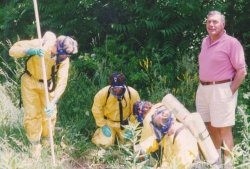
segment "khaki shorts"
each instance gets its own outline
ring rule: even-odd
[[[236,91],[233,95],[230,88],[231,82],[230,82],[225,83],[212,85],[205,85],[199,84],[199,86],[196,93],[196,106],[197,112],[199,112],[204,122],[211,122],[212,127],[224,127],[233,126],[235,123],[235,113],[237,102],[238,91]]]

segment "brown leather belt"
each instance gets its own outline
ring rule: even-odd
[[[203,85],[207,85],[220,84],[228,82],[231,82],[233,80],[231,79],[227,79],[225,80],[217,81],[209,82],[205,82],[200,80],[200,83]]]

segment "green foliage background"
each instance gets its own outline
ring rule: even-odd
[[[72,36],[79,42],[79,53],[71,58],[70,77],[67,88],[59,103],[59,118],[57,126],[65,128],[66,142],[78,139],[89,141],[95,129],[95,125],[91,110],[93,98],[96,92],[106,85],[109,74],[114,71],[123,71],[127,78],[127,84],[138,90],[142,99],[158,103],[167,92],[173,93],[191,112],[195,111],[195,92],[198,84],[197,63],[197,57],[202,39],[206,34],[204,20],[208,11],[215,9],[223,12],[226,16],[226,27],[227,33],[234,36],[240,40],[244,47],[247,61],[249,66],[250,36],[249,18],[250,12],[250,1],[244,0],[224,0],[191,0],[187,1],[179,0],[79,0],[71,1],[67,0],[38,0],[42,33],[50,29],[58,35],[62,34]],[[0,42],[1,70],[8,73],[0,76],[1,83],[5,83],[8,79],[14,79],[16,87],[16,94],[13,98],[17,104],[18,96],[19,76],[24,68],[23,64],[25,59],[15,60],[8,56],[8,49],[15,42],[21,39],[37,38],[33,5],[32,0],[2,0],[0,7]],[[249,92],[249,75],[240,90],[239,103],[246,105],[246,111],[249,115],[249,99],[243,96]],[[235,135],[240,137],[240,131],[235,129]],[[237,128],[241,126],[242,122],[237,122]]]

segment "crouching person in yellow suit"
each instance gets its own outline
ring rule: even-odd
[[[114,72],[109,79],[109,85],[103,88],[96,94],[94,98],[94,102],[92,108],[92,112],[95,119],[96,124],[99,128],[95,132],[92,139],[93,143],[99,146],[107,147],[112,145],[115,143],[116,137],[122,144],[124,141],[124,134],[128,131],[123,129],[125,125],[128,125],[128,121],[135,122],[135,118],[133,116],[133,107],[134,103],[140,99],[138,92],[133,88],[129,86],[126,86],[125,82],[125,78],[124,74],[118,72]]]
[[[134,147],[136,152],[150,153],[154,152],[162,147],[162,152],[161,163],[159,168],[170,169],[174,168],[177,169],[187,169],[191,167],[193,162],[199,158],[198,145],[196,139],[186,127],[181,123],[177,122],[175,118],[163,104],[159,103],[154,105],[150,102],[144,101],[138,101],[134,106],[134,113],[138,121],[143,123],[143,125],[140,139],[139,144]]]
[[[66,36],[59,36],[57,39],[55,34],[50,31],[46,32],[41,40],[42,47],[40,48],[40,39],[27,40],[23,40],[15,43],[9,50],[9,55],[15,58],[28,57],[25,67],[25,71],[21,78],[21,91],[24,110],[24,126],[28,139],[32,145],[31,152],[33,157],[36,158],[40,157],[41,149],[41,142],[45,145],[49,145],[49,133],[47,117],[51,117],[51,126],[53,132],[55,126],[57,113],[56,104],[66,88],[68,76],[69,64],[69,55],[77,53],[77,42],[70,37]],[[45,108],[46,105],[43,78],[43,71],[41,61],[41,57],[44,57],[48,85],[50,104]]]

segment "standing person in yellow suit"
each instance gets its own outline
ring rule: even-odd
[[[46,32],[41,40],[42,47],[40,48],[40,39],[27,40],[23,40],[15,43],[9,50],[9,55],[15,58],[28,57],[26,62],[25,71],[21,78],[21,89],[24,112],[24,126],[26,133],[28,139],[32,145],[31,149],[32,157],[36,158],[40,157],[41,149],[41,143],[44,145],[49,145],[49,133],[47,117],[51,117],[52,127],[53,132],[55,127],[57,110],[56,105],[59,99],[63,93],[67,85],[69,65],[69,55],[77,53],[77,42],[70,37],[66,36],[59,36],[57,39],[55,34],[50,31]],[[43,78],[43,72],[40,57],[44,57],[47,77],[50,103],[46,106]]]
[[[142,131],[140,140],[138,145],[135,146],[135,150],[136,152],[140,151],[144,153],[151,153],[156,151],[161,147],[163,152],[162,153],[160,168],[166,168],[187,169],[191,167],[193,162],[199,158],[198,145],[196,139],[186,127],[181,123],[177,122],[175,118],[167,108],[161,103],[153,104],[147,101],[138,101],[134,106],[134,113],[138,121],[143,123]]]
[[[126,86],[125,81],[125,77],[123,73],[114,72],[109,79],[109,85],[103,88],[96,94],[94,98],[94,102],[92,108],[92,112],[95,119],[96,124],[99,128],[95,132],[92,139],[93,143],[99,146],[107,147],[113,145],[115,142],[116,138],[123,143],[124,141],[124,134],[128,131],[123,129],[126,124],[127,126],[129,121],[135,121],[135,118],[133,116],[133,107],[134,103],[140,99],[138,92],[133,88],[129,86]]]

